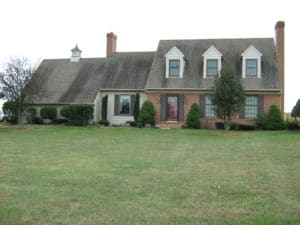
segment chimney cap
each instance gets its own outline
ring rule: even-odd
[[[76,44],[76,46],[72,49],[70,50],[73,52],[83,52],[78,48],[78,44]]]
[[[113,38],[117,39],[117,35],[115,33],[111,32],[109,32],[108,34],[107,32],[107,37],[113,37]]]
[[[284,28],[285,24],[285,22],[283,21],[278,21],[275,26],[275,29],[280,28]]]

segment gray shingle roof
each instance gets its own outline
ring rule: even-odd
[[[213,45],[223,54],[222,61],[222,67],[230,66],[234,66],[246,90],[257,89],[279,89],[279,79],[276,58],[276,52],[273,38],[252,38],[250,39],[216,39],[182,40],[161,40],[154,58],[153,63],[148,78],[146,89],[159,89],[163,88],[176,89],[207,89],[211,84],[213,80],[208,78],[203,78],[203,53],[205,52]],[[242,79],[242,59],[241,55],[251,44],[262,53],[262,79],[250,78]],[[174,45],[184,54],[185,64],[183,78],[165,78],[165,55]]]
[[[46,104],[69,103],[92,103],[94,100],[97,93],[100,89],[144,89],[151,65],[153,60],[154,52],[125,52],[123,53],[115,53],[112,57],[104,58],[83,58],[78,62],[72,62],[68,59],[50,59],[44,60],[38,68],[34,76],[33,82],[38,80],[39,92],[36,96],[34,103],[39,104],[46,103]]]

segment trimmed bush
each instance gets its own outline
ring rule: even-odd
[[[138,120],[138,125],[141,126],[146,126],[144,125],[149,124],[153,126],[155,125],[155,110],[152,102],[147,100],[147,101],[144,102],[141,109],[139,113]]]
[[[284,121],[282,117],[282,115],[279,109],[276,105],[271,105],[268,115],[268,123],[267,128],[271,130],[280,130],[285,129],[285,126]]]
[[[33,107],[30,107],[26,109],[26,115],[27,123],[31,124],[34,122],[32,121],[37,115],[37,109]]]
[[[200,118],[199,112],[199,108],[197,104],[195,103],[194,102],[191,106],[191,108],[187,116],[186,127],[187,128],[196,129],[200,129],[200,122],[199,118]]]
[[[15,103],[12,101],[7,101],[3,104],[2,108],[4,115],[4,116],[3,120],[7,122],[12,124],[16,124],[17,122],[17,115]]]
[[[256,125],[257,129],[262,130],[264,130],[268,128],[268,117],[267,113],[259,113],[257,116],[256,120],[254,121],[256,121]]]
[[[99,125],[109,126],[109,121],[107,120],[102,120],[98,121]]]
[[[53,120],[57,118],[57,111],[56,107],[50,106],[45,106],[47,107],[42,107],[40,111],[41,117],[43,119],[48,119],[53,121]]]
[[[290,130],[293,130],[300,129],[300,125],[298,120],[296,119],[287,119],[285,123],[286,124],[286,128]]]
[[[107,111],[108,101],[108,97],[106,94],[102,99],[102,107],[101,111],[102,110],[101,112],[102,120],[107,120]]]
[[[68,119],[70,125],[79,125],[77,126],[83,125],[87,125],[90,119],[91,120],[93,117],[93,106],[91,105],[67,105],[62,108],[60,112],[61,116],[62,116]]]

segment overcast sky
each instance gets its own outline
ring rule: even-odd
[[[28,58],[34,63],[46,58],[68,58],[71,54],[70,50],[77,43],[82,52],[82,57],[104,57],[106,53],[106,33],[111,31],[116,33],[118,37],[117,51],[156,51],[159,39],[184,39],[274,37],[274,25],[279,20],[284,20],[286,24],[285,30],[286,44],[286,62],[285,66],[286,82],[285,111],[290,111],[300,96],[300,72],[298,66],[300,47],[299,43],[300,39],[300,15],[296,0],[285,1],[273,0],[254,0],[250,1],[234,0],[211,0],[207,1],[195,0],[144,0],[85,0],[81,1],[71,0],[0,0],[0,27],[1,31],[0,52],[0,72],[10,56],[22,55]]]

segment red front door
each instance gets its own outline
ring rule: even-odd
[[[178,97],[176,96],[168,96],[167,99],[167,120],[170,121],[177,121],[178,119]]]

